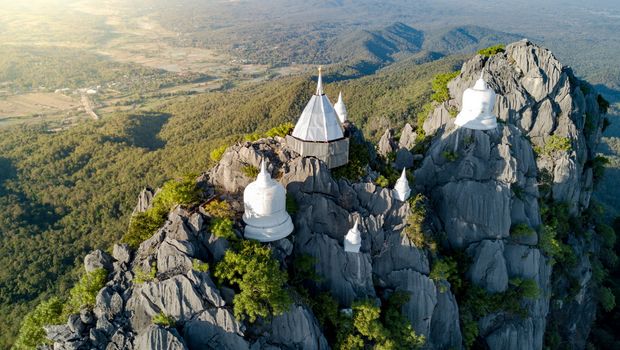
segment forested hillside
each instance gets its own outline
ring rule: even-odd
[[[0,328],[2,332],[0,347],[6,348],[13,340],[21,318],[37,301],[68,290],[77,278],[74,272],[86,252],[95,248],[107,249],[124,234],[138,191],[145,186],[159,186],[164,180],[188,173],[205,171],[209,164],[209,153],[216,147],[242,139],[244,134],[264,131],[283,122],[295,121],[313,90],[314,84],[310,76],[286,78],[230,91],[178,98],[172,102],[152,106],[153,111],[145,110],[130,114],[105,115],[101,121],[94,121],[57,133],[47,132],[45,126],[10,128],[0,131],[0,189],[2,193],[0,207],[0,264],[4,267],[0,273]],[[367,77],[345,81],[327,83],[326,92],[335,101],[338,91],[342,90],[352,120],[366,131],[367,136],[376,140],[385,127],[403,125],[405,120],[412,120],[431,95],[431,82],[436,74],[453,71],[460,66],[461,57],[454,57],[420,65],[405,62]]]

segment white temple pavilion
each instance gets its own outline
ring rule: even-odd
[[[480,77],[476,82],[473,88],[469,88],[464,91],[462,99],[462,107],[461,112],[456,116],[455,124],[460,127],[477,130],[489,130],[497,127],[497,119],[493,112],[496,94],[493,90],[489,88],[481,73]]]
[[[344,248],[345,252],[359,253],[361,245],[361,233],[358,227],[359,219],[356,219],[353,227],[347,233],[344,238]]]
[[[245,210],[243,216],[243,220],[246,224],[243,236],[247,239],[253,239],[262,242],[269,242],[281,239],[287,236],[293,231],[294,227],[290,216],[286,211],[286,190],[281,184],[272,179],[266,168],[266,162],[263,160],[261,164],[261,169],[255,181],[251,183],[245,188],[243,196]]]
[[[316,92],[312,97],[304,109],[291,135],[287,135],[286,140],[287,144],[303,157],[315,157],[325,162],[329,168],[333,168],[344,165],[348,163],[349,147],[349,139],[343,134],[343,127],[337,114],[334,108],[324,92],[322,81],[321,70],[320,67]]]

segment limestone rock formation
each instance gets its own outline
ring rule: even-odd
[[[508,45],[504,52],[489,57],[477,56],[464,63],[460,75],[448,84],[451,99],[436,106],[424,123],[424,132],[432,138],[424,156],[410,153],[418,137],[409,123],[403,128],[398,144],[388,129],[378,144],[378,153],[385,156],[396,151],[395,168],[409,167],[418,159],[411,188],[428,198],[425,218],[419,225],[424,237],[410,233],[415,205],[395,198],[392,189],[379,187],[368,179],[359,183],[335,178],[326,164],[316,158],[300,156],[278,137],[237,144],[228,148],[217,165],[201,177],[201,187],[212,197],[216,192],[230,202],[235,212],[235,230],[241,238],[242,191],[253,179],[245,175],[244,167],[259,167],[262,159],[268,159],[271,175],[285,186],[297,209],[292,215],[295,230],[289,237],[267,244],[283,268],[290,268],[295,258],[309,255],[318,279],[304,284],[312,295],[329,292],[343,310],[360,300],[384,301],[397,290],[410,296],[400,310],[417,334],[425,336],[427,349],[461,349],[473,326],[478,332],[477,344],[490,349],[540,349],[550,320],[573,349],[583,348],[596,310],[590,256],[593,248],[581,237],[571,236],[569,243],[579,259],[569,276],[551,277],[556,272],[546,252],[539,246],[543,223],[541,204],[551,200],[566,202],[572,214],[587,209],[592,188],[592,170],[589,165],[602,121],[594,93],[581,91],[578,79],[547,50],[525,41]],[[95,306],[69,318],[67,324],[46,327],[48,337],[58,349],[328,349],[328,336],[304,299],[297,296],[287,312],[252,323],[235,318],[233,310],[237,289],[217,284],[212,273],[195,270],[196,261],[207,262],[212,270],[234,243],[210,233],[210,215],[203,206],[172,209],[164,225],[133,252],[126,245],[114,245],[112,256],[97,250],[85,258],[86,269],[106,268],[110,279],[97,295]],[[464,279],[489,295],[507,296],[516,281],[535,281],[539,294],[515,301],[523,313],[518,314],[499,308],[462,327],[463,303],[463,286],[452,285],[433,269],[452,252],[462,265]],[[483,131],[456,127],[449,111],[458,106],[463,92],[481,73],[497,93],[495,112],[501,121],[495,129]],[[343,239],[355,222],[359,223],[361,242],[359,253],[344,251]],[[141,192],[135,212],[148,209],[155,193],[148,189]],[[363,143],[362,134],[347,122],[351,142]],[[569,149],[558,149],[548,145],[559,137],[568,139]],[[153,324],[158,314],[171,318],[175,325]],[[566,294],[570,280],[578,283],[576,296]],[[562,295],[563,303],[553,302],[552,295]],[[586,132],[586,112],[592,129]],[[515,235],[515,226],[526,234]]]

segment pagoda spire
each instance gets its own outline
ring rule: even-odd
[[[316,95],[320,96],[325,94],[324,93],[322,81],[322,68],[320,65],[318,68],[318,82],[317,84]]]

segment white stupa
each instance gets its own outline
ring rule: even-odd
[[[344,103],[342,97],[342,92],[339,92],[338,100],[334,106],[334,108],[339,119],[341,123],[343,123],[348,119],[348,115],[345,104]]]
[[[401,202],[405,202],[410,196],[411,191],[406,174],[406,170],[407,169],[403,168],[402,174],[395,184],[393,192],[394,192],[394,197]]]
[[[264,242],[268,242],[278,240],[287,236],[293,231],[294,227],[290,216],[286,211],[286,190],[281,184],[272,179],[266,168],[266,164],[264,160],[261,164],[261,169],[255,181],[251,183],[245,188],[243,197],[245,210],[243,216],[243,220],[246,224],[244,232],[245,239],[252,239]]]
[[[456,116],[455,124],[460,127],[477,130],[489,130],[497,127],[497,119],[493,112],[496,94],[493,90],[489,88],[483,77],[483,72],[480,77],[476,82],[473,88],[466,89],[462,98],[462,107],[461,112]]]
[[[358,219],[356,219],[354,225],[348,232],[344,238],[344,248],[345,252],[359,253],[361,245],[361,233],[358,228]]]

